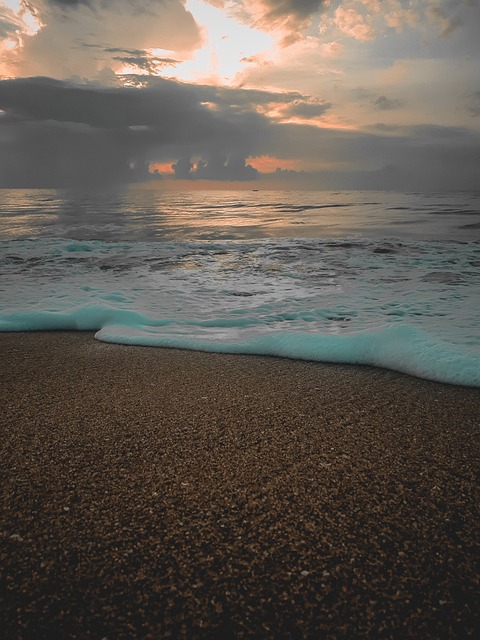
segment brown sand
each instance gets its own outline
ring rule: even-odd
[[[1,552],[3,605],[0,625],[6,639],[241,638],[479,638],[478,485],[480,426],[480,390],[437,384],[378,369],[101,344],[89,334],[0,334],[2,447]]]

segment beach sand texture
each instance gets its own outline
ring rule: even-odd
[[[480,390],[443,385],[380,369],[106,344],[95,341],[90,333],[0,334],[1,388],[1,556],[3,600],[1,625],[6,640],[20,639],[237,638],[479,638],[479,497]]]

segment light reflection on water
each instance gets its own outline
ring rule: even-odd
[[[135,187],[121,190],[88,191],[70,190],[0,190],[0,238],[62,237],[83,240],[87,239],[156,241],[285,238],[371,237],[388,236],[433,239],[471,240],[480,237],[480,194],[453,193],[449,194],[402,194],[391,192],[210,191],[172,192]]]

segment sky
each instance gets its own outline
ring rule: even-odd
[[[55,188],[140,183],[161,188],[393,189],[402,191],[480,190],[480,0],[0,0],[0,188]]]

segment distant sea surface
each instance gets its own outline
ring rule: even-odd
[[[0,190],[0,331],[93,330],[99,340],[129,344],[173,347],[232,353],[266,354],[298,359],[375,365],[442,382],[480,387],[480,193],[423,194],[382,192],[206,191],[178,192],[134,188],[114,191]]]

